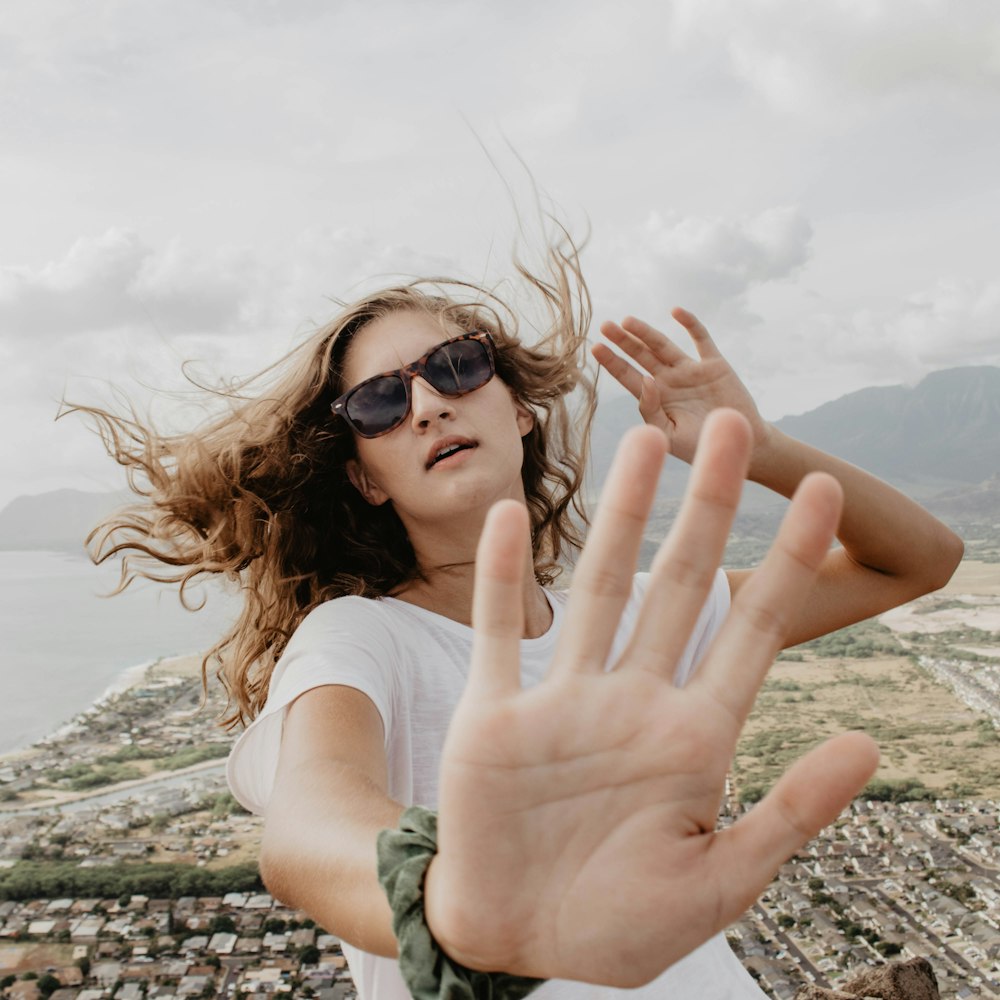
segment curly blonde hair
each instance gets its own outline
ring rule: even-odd
[[[229,697],[222,723],[229,729],[253,720],[266,700],[272,671],[295,627],[317,605],[343,595],[383,597],[422,574],[393,504],[371,507],[349,481],[345,464],[355,454],[353,434],[343,421],[331,417],[330,404],[342,391],[343,359],[351,337],[378,318],[401,311],[421,311],[465,332],[487,330],[495,340],[497,373],[515,398],[535,413],[533,429],[524,437],[523,484],[530,517],[536,579],[548,585],[581,544],[586,517],[580,497],[595,399],[594,384],[585,367],[587,334],[591,315],[589,294],[580,270],[578,248],[568,237],[548,249],[545,276],[534,274],[515,259],[515,268],[546,314],[545,327],[531,347],[519,342],[517,314],[495,291],[451,279],[424,279],[371,294],[352,304],[274,366],[230,390],[217,390],[226,400],[226,413],[189,433],[162,435],[132,407],[127,416],[92,406],[68,406],[91,417],[110,455],[128,470],[129,484],[139,499],[98,525],[86,540],[95,564],[121,556],[120,592],[138,577],[179,585],[182,602],[189,584],[207,575],[221,575],[240,584],[243,609],[226,635],[205,656],[201,668],[206,688],[210,660]],[[580,413],[572,417],[566,399],[576,390]]]

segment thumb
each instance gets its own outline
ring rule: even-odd
[[[833,822],[864,786],[878,766],[879,752],[874,740],[860,732],[851,732],[830,739],[795,762],[760,803],[732,827],[719,834],[719,847],[725,846],[724,862],[729,878],[719,883],[733,891],[732,912],[725,918],[728,924],[751,905],[782,864],[822,829]]]
[[[646,423],[659,428],[666,433],[668,429],[668,422],[664,411],[659,389],[654,379],[647,375],[642,377],[640,393],[638,400],[638,406],[640,414]]]

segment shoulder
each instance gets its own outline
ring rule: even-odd
[[[345,596],[325,603],[312,610],[295,630],[273,672],[264,708],[237,740],[227,762],[227,775],[232,792],[244,806],[260,814],[269,798],[278,757],[285,714],[289,705],[307,691],[327,685],[340,685],[360,691],[375,705],[387,733],[391,728],[396,698],[396,683],[403,641],[395,625],[391,608],[377,600]]]
[[[313,609],[303,618],[291,636],[282,657],[283,662],[290,651],[294,654],[303,648],[318,641],[326,641],[332,638],[341,641],[349,641],[360,638],[373,638],[378,641],[391,639],[394,632],[392,607],[382,600],[351,596],[345,596],[324,602]]]
[[[402,645],[398,628],[394,622],[391,609],[381,601],[357,597],[344,597],[326,602],[311,611],[293,632],[275,668],[271,679],[265,713],[285,706],[310,687],[325,683],[348,683],[351,678],[378,675],[389,676],[397,664]]]

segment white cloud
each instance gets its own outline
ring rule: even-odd
[[[885,381],[885,373],[892,373],[892,381],[914,381],[937,369],[966,365],[1000,365],[1000,281],[981,282],[964,279],[940,280],[931,290],[916,293],[894,308],[881,310],[861,309],[845,320],[824,316],[822,323],[824,334],[820,339],[830,362],[835,364],[849,358],[860,365],[871,382]]]
[[[917,0],[904,4],[882,0],[826,0],[808,5],[791,0],[675,0],[672,37],[676,46],[707,45],[724,50],[733,72],[780,110],[807,111],[825,103],[885,97],[929,86],[991,92],[1000,91],[1000,25],[993,0],[966,0],[959,6],[944,0]]]
[[[144,328],[168,339],[194,334],[212,336],[238,332],[251,335],[283,325],[289,332],[304,321],[317,305],[324,309],[317,319],[320,323],[336,310],[328,297],[348,294],[362,286],[385,284],[396,277],[452,271],[455,266],[445,258],[423,255],[405,246],[378,243],[371,235],[354,230],[311,229],[300,235],[285,255],[276,249],[224,246],[195,251],[175,237],[158,248],[151,248],[134,232],[114,227],[99,237],[79,238],[64,255],[38,268],[19,266],[0,268],[0,329],[10,338],[43,336],[56,339],[81,334],[105,334],[124,328],[134,331]]]
[[[774,207],[749,217],[732,218],[683,216],[673,211],[650,214],[645,223],[611,241],[608,259],[604,262],[605,282],[627,290],[630,311],[645,309],[656,315],[664,315],[673,305],[684,305],[708,320],[719,316],[740,324],[752,321],[746,309],[746,295],[755,285],[790,278],[808,259],[812,228],[801,212],[793,207]]]
[[[255,275],[247,270],[248,255],[226,250],[208,258],[200,258],[173,241],[157,252],[149,247],[133,232],[114,227],[99,237],[78,239],[65,255],[38,268],[12,267],[0,268],[0,326],[8,336],[60,336],[113,329],[127,325],[163,325],[168,332],[227,327],[238,314],[240,298]]]

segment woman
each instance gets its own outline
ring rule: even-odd
[[[150,479],[150,502],[107,526],[103,557],[123,551],[175,566],[182,584],[204,571],[239,577],[247,600],[243,616],[220,646],[222,679],[235,705],[228,722],[250,722],[230,757],[229,782],[240,801],[265,815],[261,870],[272,891],[342,937],[361,996],[395,1000],[410,995],[394,960],[402,940],[410,990],[434,956],[414,957],[412,930],[378,884],[376,839],[399,824],[405,805],[440,806],[440,852],[428,862],[416,921],[461,967],[606,984],[547,982],[538,997],[610,997],[631,986],[643,997],[760,997],[718,932],[751,902],[779,863],[847,803],[875,767],[871,745],[850,735],[800,761],[758,809],[723,835],[711,833],[733,745],[773,651],[865,618],[944,584],[961,558],[961,542],[919,507],[861,471],[787,438],[761,420],[751,399],[694,316],[674,311],[699,350],[696,361],[638,319],[601,329],[639,368],[599,345],[596,360],[637,397],[647,427],[624,443],[569,599],[547,587],[576,545],[583,449],[593,397],[581,371],[590,310],[575,251],[553,252],[545,281],[523,273],[550,311],[549,329],[530,349],[518,341],[515,316],[494,297],[467,286],[389,289],[352,305],[302,349],[289,374],[267,393],[235,399],[232,412],[199,434],[169,439],[97,412],[118,459]],[[760,571],[715,572],[744,474],[787,497],[802,487],[775,548]],[[651,575],[631,576],[666,443],[689,462],[704,431],[689,497]],[[583,389],[584,418],[572,422],[564,400],[573,389]],[[844,491],[839,550],[825,551],[839,512],[840,489]],[[685,691],[683,685],[717,636],[698,677]],[[470,629],[475,582],[478,633]]]

